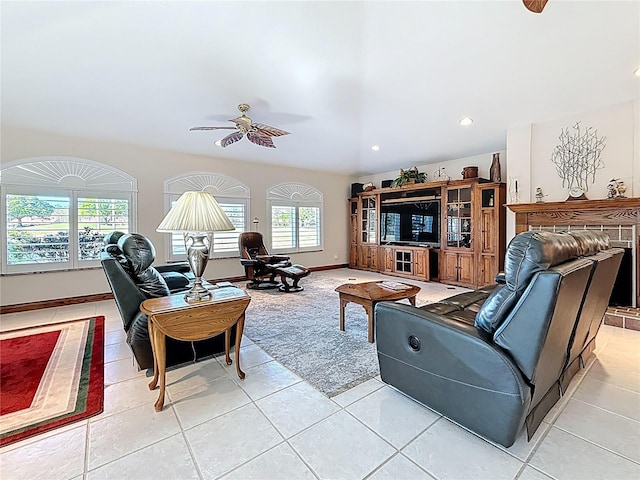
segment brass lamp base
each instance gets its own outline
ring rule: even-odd
[[[195,302],[203,300],[207,300],[212,298],[212,295],[210,291],[203,287],[201,283],[200,284],[196,284],[186,293],[184,297],[185,301],[190,302]]]
[[[204,234],[196,233],[194,234],[184,233],[185,245],[187,248],[187,259],[195,278],[193,287],[186,293],[184,298],[188,302],[194,302],[213,298],[211,292],[203,286],[201,277],[204,273],[208,261],[209,253],[209,246],[212,240],[212,234]],[[204,239],[208,239],[206,244]]]

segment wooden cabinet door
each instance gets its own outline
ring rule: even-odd
[[[497,234],[496,230],[495,211],[492,209],[483,209],[481,213],[481,249],[482,253],[495,253],[497,245],[496,244]]]
[[[368,258],[369,248],[366,246],[359,245],[361,246],[357,246],[357,263],[359,268],[368,268]]]
[[[352,268],[357,268],[358,266],[358,249],[357,245],[353,244],[350,245],[349,256],[349,266]]]
[[[454,282],[457,282],[458,278],[458,253],[445,252],[442,253],[443,265],[441,271],[443,276],[442,280]]]
[[[350,243],[354,243],[353,244],[357,243],[358,235],[358,222],[357,215],[353,214],[350,217]]]
[[[378,254],[379,252],[377,247],[368,247],[369,249],[369,265],[368,263],[369,268],[370,268],[374,270],[378,270],[379,261]]]
[[[465,284],[470,285],[474,285],[476,280],[475,271],[475,258],[473,253],[458,253],[458,281]]]
[[[478,286],[480,287],[493,284],[495,283],[495,277],[498,273],[496,265],[496,257],[493,255],[481,255],[478,275]]]
[[[382,264],[381,266],[383,271],[388,272],[392,272],[394,268],[394,249],[390,247],[384,247],[382,255]]]
[[[415,250],[413,253],[413,260],[414,266],[413,271],[413,275],[422,279],[428,280],[428,265],[427,267],[428,250]]]

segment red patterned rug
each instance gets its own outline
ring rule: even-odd
[[[0,333],[0,447],[103,412],[104,390],[104,317],[91,318]]]

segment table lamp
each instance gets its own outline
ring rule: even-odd
[[[202,285],[202,279],[208,260],[210,248],[213,240],[213,232],[235,230],[234,226],[211,194],[200,191],[187,191],[180,196],[176,203],[170,210],[157,228],[157,232],[179,232],[183,233],[188,262],[195,278],[193,286],[184,297],[186,301],[197,301],[211,298],[211,292]]]

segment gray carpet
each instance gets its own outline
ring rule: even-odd
[[[287,294],[276,290],[248,290],[252,299],[247,311],[244,334],[280,363],[303,378],[329,397],[337,395],[358,384],[378,375],[379,369],[375,344],[367,342],[367,320],[365,312],[361,306],[350,303],[345,310],[346,331],[339,331],[339,296],[333,289],[345,282],[344,278],[333,278],[329,272],[315,272],[300,281],[305,289],[301,292]]]

